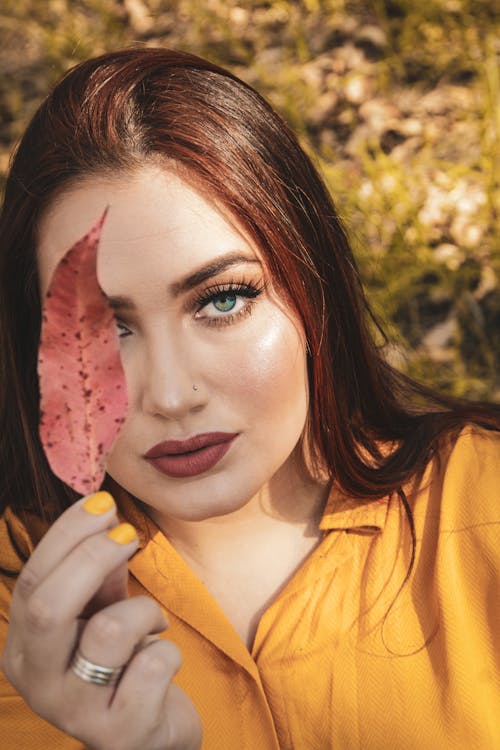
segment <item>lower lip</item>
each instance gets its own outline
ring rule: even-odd
[[[188,453],[174,455],[172,454],[156,458],[152,458],[146,459],[153,467],[162,473],[171,477],[190,477],[205,473],[211,469],[222,459],[229,449],[236,436],[227,441],[213,445]]]

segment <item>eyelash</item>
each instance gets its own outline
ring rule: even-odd
[[[195,315],[198,315],[209,304],[214,302],[223,295],[247,298],[246,304],[234,313],[230,312],[226,314],[220,310],[220,315],[209,317],[201,318],[206,325],[213,326],[229,325],[237,321],[236,320],[251,314],[253,305],[258,296],[264,291],[266,285],[262,282],[257,284],[241,281],[243,282],[229,282],[221,284],[217,284],[206,288],[193,300],[197,310]]]
[[[207,326],[218,326],[229,325],[246,316],[251,314],[253,305],[258,296],[265,290],[266,284],[262,282],[256,284],[242,281],[243,282],[229,282],[221,284],[217,284],[206,288],[193,300],[192,307],[196,309],[195,315]],[[234,313],[221,314],[211,317],[202,317],[199,314],[206,306],[224,294],[239,297],[246,298],[247,302],[241,309]],[[118,318],[116,322],[119,337],[124,338],[130,335],[128,327],[121,321]]]

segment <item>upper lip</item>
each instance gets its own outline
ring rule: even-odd
[[[228,441],[237,435],[237,433],[217,432],[210,432],[208,433],[202,433],[183,440],[170,440],[162,442],[154,446],[145,454],[145,458],[151,459],[158,458],[168,455],[176,455],[190,452]]]

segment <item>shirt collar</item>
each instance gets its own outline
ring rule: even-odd
[[[342,494],[334,485],[329,494],[319,526],[321,530],[327,531],[340,530],[356,530],[375,533],[384,529],[390,500],[390,495],[375,500],[371,499],[353,499]]]

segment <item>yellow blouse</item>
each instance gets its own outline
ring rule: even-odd
[[[141,547],[130,562],[130,595],[150,594],[163,606],[171,625],[165,634],[179,645],[185,660],[176,680],[198,707],[204,726],[204,750],[447,750],[499,750],[500,739],[500,434],[467,426],[455,442],[448,441],[420,479],[405,488],[413,511],[417,544],[411,576],[405,581],[412,551],[410,526],[398,496],[362,503],[345,500],[331,493],[321,522],[324,538],[261,618],[250,654],[217,604],[158,528],[131,503],[125,501],[120,512],[140,530]],[[33,714],[0,673],[0,743],[3,750],[72,750],[82,746]],[[8,510],[0,524],[0,567],[19,570],[18,550],[26,553],[32,543],[28,532]],[[0,643],[4,642],[13,577],[4,576],[0,584]]]

